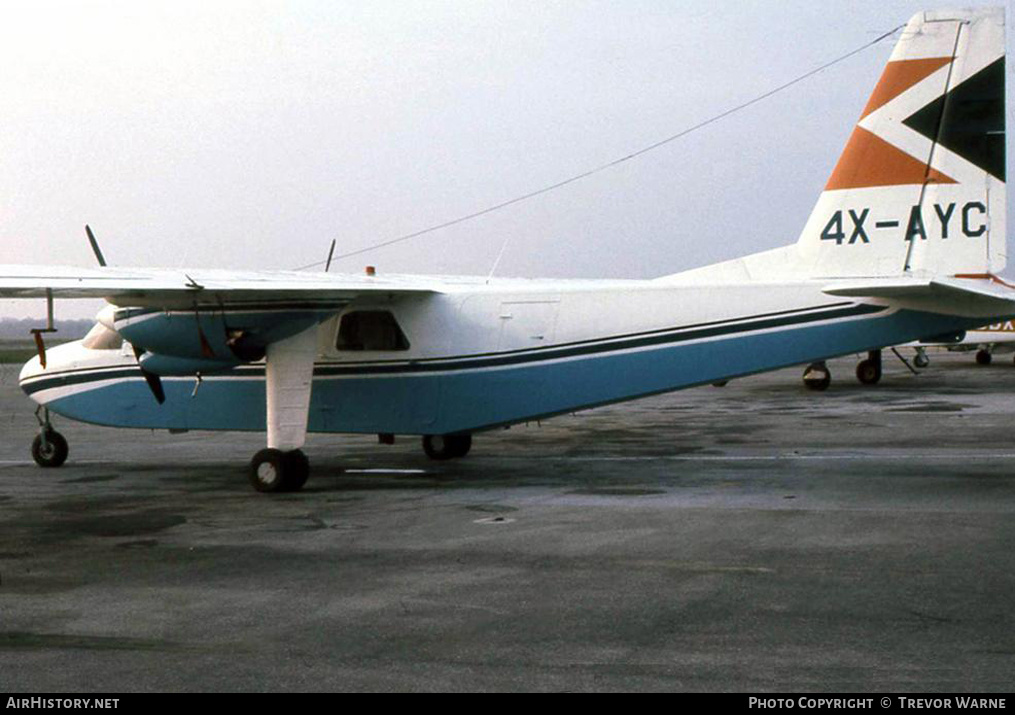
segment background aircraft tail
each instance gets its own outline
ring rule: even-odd
[[[796,245],[802,268],[813,278],[980,275],[1002,271],[1006,261],[1005,198],[1005,51],[1003,7],[961,11],[919,13],[907,25]]]

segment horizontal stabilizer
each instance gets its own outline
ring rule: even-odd
[[[908,307],[951,315],[995,317],[1015,316],[1015,290],[996,279],[987,280],[981,279],[945,278],[924,279],[900,277],[839,282],[823,287],[823,292],[830,295],[857,298],[867,298],[887,300],[900,303]]]

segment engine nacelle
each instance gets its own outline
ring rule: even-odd
[[[263,358],[268,345],[300,333],[334,314],[334,310],[309,310],[265,309],[261,310],[201,309],[193,311],[166,311],[149,308],[122,308],[115,311],[114,328],[136,348],[155,355],[229,364],[226,369],[242,362],[253,362]]]
[[[240,360],[225,361],[190,358],[182,358],[150,353],[144,353],[138,360],[139,364],[144,371],[161,377],[174,376],[190,376],[198,374],[209,375],[228,371],[241,364]]]

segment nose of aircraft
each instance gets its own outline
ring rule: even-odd
[[[25,363],[22,367],[19,376],[19,384],[27,393],[26,382],[42,375],[45,371],[41,364],[39,356],[35,356]]]
[[[46,367],[42,366],[39,356],[35,356],[29,360],[22,366],[19,376],[19,386],[28,394],[38,401],[35,396],[40,386],[39,382],[44,378],[54,375],[71,367],[76,367],[80,361],[79,357],[82,352],[78,341],[46,349]]]

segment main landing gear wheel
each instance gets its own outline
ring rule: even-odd
[[[992,361],[992,354],[988,350],[980,349],[976,354],[976,361],[978,365],[985,366],[990,365]]]
[[[54,430],[45,430],[34,438],[31,450],[34,461],[41,467],[46,468],[60,467],[67,459],[69,452],[68,443],[62,435]]]
[[[921,349],[919,349],[916,354],[913,361],[915,366],[922,369],[926,368],[930,365],[930,360],[926,353]]]
[[[250,463],[249,476],[251,483],[257,491],[270,493],[299,491],[309,478],[309,460],[301,450],[294,450],[286,452],[277,449],[269,448],[261,450],[255,454]]]
[[[867,360],[864,360],[857,364],[856,375],[859,382],[865,385],[873,385],[878,383],[881,377],[881,371],[874,364]]]
[[[430,459],[443,461],[448,459],[464,457],[471,450],[472,438],[471,434],[452,434],[448,435],[425,435],[422,439],[422,445],[425,453]]]
[[[858,363],[856,370],[856,375],[859,382],[865,385],[873,385],[878,383],[882,377],[881,354],[880,350],[870,351],[867,358]]]
[[[803,377],[803,381],[806,388],[816,391],[824,391],[829,387],[831,380],[830,372],[825,362],[821,361],[810,364],[805,371]]]

